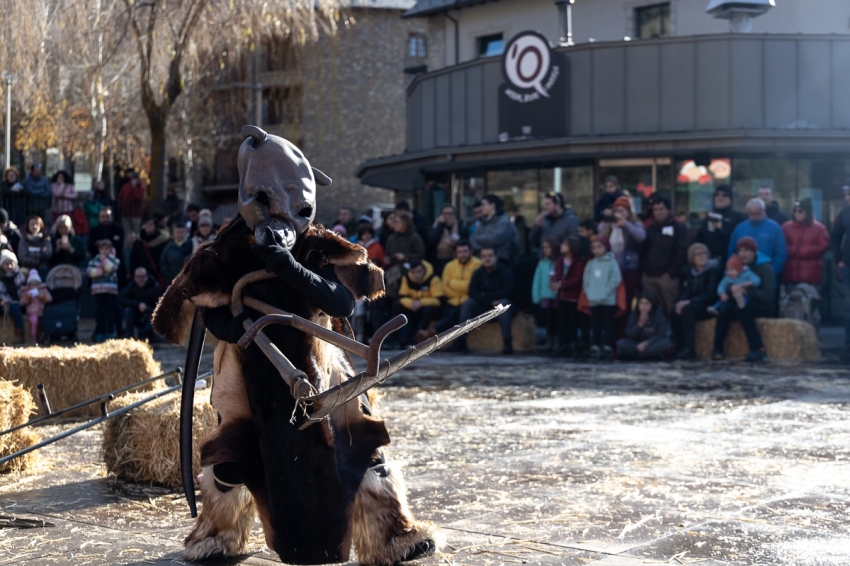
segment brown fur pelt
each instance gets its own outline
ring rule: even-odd
[[[408,506],[406,494],[406,486],[399,468],[396,464],[389,463],[385,465],[389,473],[385,478],[371,469],[366,472],[355,499],[352,517],[353,542],[358,561],[362,564],[381,566],[392,566],[399,558],[407,555],[416,544],[427,539],[433,540],[439,549],[443,542],[436,539],[437,526],[429,522],[415,520]]]
[[[231,293],[239,278],[247,273],[264,269],[265,264],[256,253],[244,253],[254,245],[254,235],[238,232],[224,233],[215,241],[202,247],[187,262],[161,298],[153,314],[153,328],[172,343],[180,343],[191,323],[195,305],[209,307],[218,307],[230,304]],[[355,299],[376,299],[384,294],[383,271],[368,260],[365,249],[342,238],[336,233],[321,226],[310,226],[298,239],[292,253],[296,260],[302,262],[312,253],[319,253],[325,261],[333,265],[339,281],[354,294]]]

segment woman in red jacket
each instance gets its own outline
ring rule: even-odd
[[[782,273],[782,280],[786,285],[787,290],[800,283],[807,283],[819,288],[823,280],[823,257],[829,248],[830,240],[829,234],[825,226],[813,218],[812,209],[812,199],[807,197],[795,203],[792,219],[781,225],[786,240],[788,259]]]
[[[558,353],[562,355],[571,355],[577,351],[577,333],[580,315],[577,310],[577,304],[582,288],[586,259],[581,255],[579,241],[575,238],[567,238],[560,245],[561,256],[554,261],[554,273],[550,282],[550,288],[555,291],[558,304],[558,332],[559,342]]]

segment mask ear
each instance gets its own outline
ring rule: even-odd
[[[266,141],[267,137],[267,133],[259,127],[251,125],[247,125],[242,127],[242,134],[243,138],[252,138],[252,146],[256,147]]]
[[[316,184],[322,186],[329,186],[332,184],[332,180],[325,174],[321,171],[312,166],[312,169],[315,179]]]

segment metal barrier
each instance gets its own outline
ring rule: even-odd
[[[40,217],[44,220],[45,224],[50,225],[52,218],[50,214],[52,203],[52,197],[38,197],[20,192],[18,193],[0,193],[0,207],[4,208],[9,213],[9,217],[19,228],[23,233],[26,222],[30,216],[36,215]]]
[[[0,432],[0,436],[31,426],[39,424],[96,403],[100,403],[101,415],[82,424],[0,459],[0,465],[33,451],[58,441],[103,422],[108,419],[128,412],[138,407],[177,390],[182,387],[183,379],[183,368],[177,368],[169,372],[151,377],[131,385],[123,387],[55,412],[51,410],[48,398],[43,384],[37,384],[37,397],[41,415],[25,423]],[[149,396],[136,402],[111,412],[107,405],[119,394],[124,393],[170,376],[174,376],[175,384],[165,389],[154,392]],[[198,376],[198,380],[212,375],[211,371]]]

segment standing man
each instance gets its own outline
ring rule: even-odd
[[[758,189],[758,196],[765,204],[767,217],[781,226],[790,219],[788,215],[780,211],[778,203],[775,201],[771,187],[763,186]]]
[[[460,305],[459,321],[464,322],[489,310],[498,305],[507,305],[514,286],[514,279],[512,270],[500,261],[494,248],[484,247],[480,251],[481,267],[474,272],[468,288],[469,298]],[[503,354],[512,354],[511,312],[506,312],[498,317],[503,340]],[[456,340],[450,351],[457,352],[467,352],[466,334]]]
[[[842,284],[844,292],[845,324],[845,351],[843,357],[845,361],[850,361],[850,186],[842,187],[845,205],[839,212],[835,220],[832,236],[832,243],[834,255],[837,263],[836,267],[839,280]]]
[[[760,198],[753,198],[748,201],[746,210],[748,219],[740,223],[733,231],[727,251],[727,256],[730,256],[736,252],[738,241],[742,238],[748,236],[754,239],[757,243],[759,251],[770,258],[777,283],[787,260],[787,247],[785,237],[780,225],[775,221],[767,217],[765,202]]]
[[[354,208],[347,206],[342,206],[339,210],[338,220],[332,225],[341,225],[345,227],[347,235],[350,237],[357,234]]]
[[[130,180],[123,185],[118,194],[117,205],[121,214],[121,220],[123,229],[126,234],[131,234],[138,235],[140,230],[141,221],[147,189],[141,180],[138,172],[132,172],[130,176]]]
[[[539,214],[528,234],[528,245],[538,248],[538,257],[542,259],[542,242],[551,240],[561,242],[568,238],[578,238],[579,218],[571,207],[566,207],[561,193],[548,193],[544,199],[544,211]]]
[[[708,214],[696,236],[696,242],[704,244],[708,249],[711,258],[718,259],[721,264],[725,263],[730,237],[736,226],[746,219],[746,215],[733,209],[733,188],[727,184],[721,184],[716,187],[713,198],[713,211]]]
[[[616,176],[611,175],[605,178],[604,187],[604,192],[594,204],[594,216],[593,218],[595,225],[602,221],[603,216],[611,216],[614,202],[620,197],[625,195]]]
[[[446,204],[441,208],[441,213],[437,218],[428,234],[427,247],[436,271],[440,274],[444,268],[455,256],[456,247],[461,240],[467,240],[469,236],[468,230],[457,217],[457,213],[453,206]]]
[[[516,228],[504,210],[504,204],[501,198],[495,195],[489,194],[483,197],[481,201],[481,210],[482,218],[476,223],[476,227],[469,240],[474,252],[480,252],[487,248],[494,250],[496,257],[507,265],[511,264],[517,255],[519,248],[519,242]]]
[[[663,196],[657,196],[652,208],[653,221],[646,230],[646,239],[641,253],[642,285],[644,291],[652,291],[659,299],[666,317],[679,298],[680,278],[686,263],[689,240],[687,228],[673,216],[669,199]]]
[[[125,234],[122,227],[114,224],[113,217],[113,210],[109,207],[100,208],[98,215],[98,225],[90,231],[89,235],[88,248],[89,254],[93,257],[99,255],[98,244],[101,240],[109,240],[117,253],[123,248]]]

